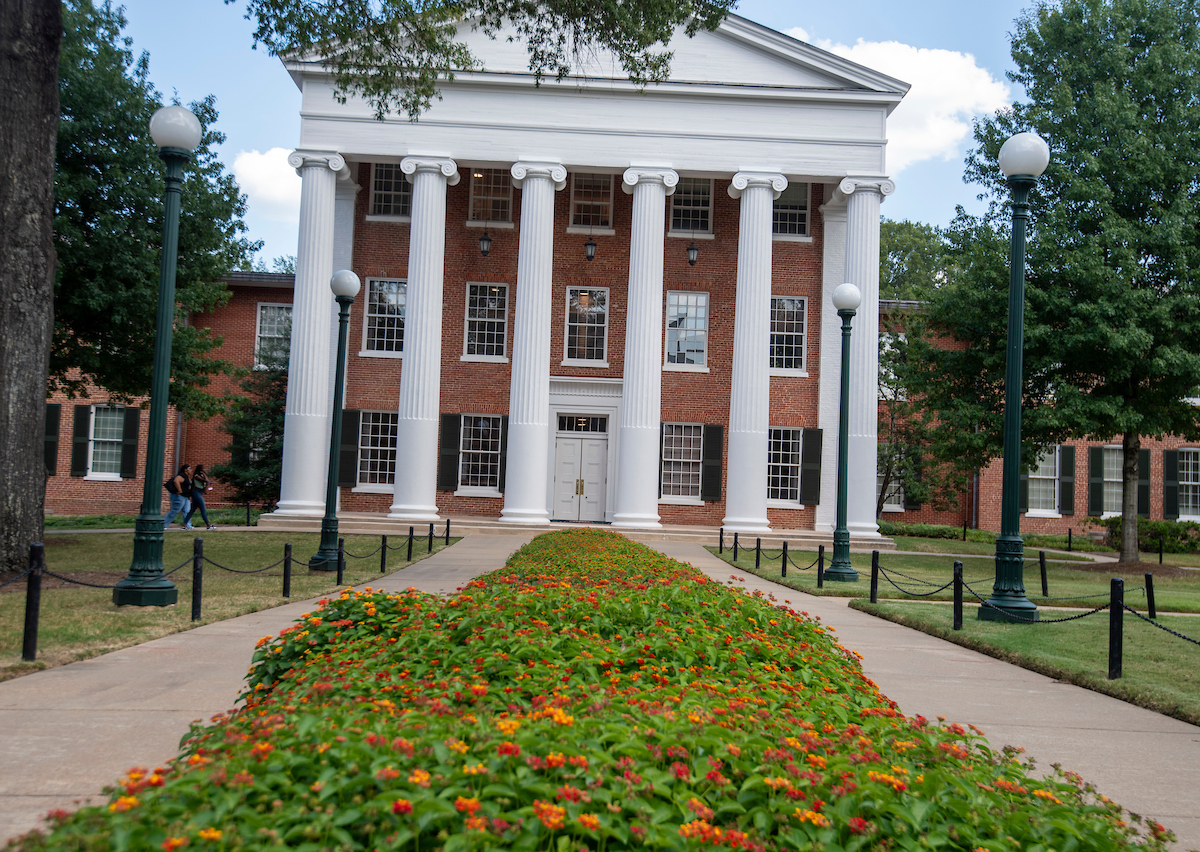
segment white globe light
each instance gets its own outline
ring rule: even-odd
[[[837,287],[832,296],[833,303],[836,309],[840,311],[845,310],[856,310],[861,303],[861,295],[860,291],[854,284],[847,282]]]
[[[1046,141],[1034,132],[1022,132],[1013,136],[1006,141],[999,152],[998,163],[1005,175],[1009,177],[1024,175],[1038,177],[1045,171],[1051,155]]]
[[[350,270],[344,269],[335,272],[331,279],[330,286],[335,296],[354,298],[358,293],[361,286],[359,277]]]
[[[202,135],[202,127],[199,120],[190,110],[178,105],[174,105],[161,108],[155,112],[150,121],[150,132],[154,141],[160,148],[169,147],[192,151],[199,145]]]

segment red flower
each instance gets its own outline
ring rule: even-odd
[[[861,835],[870,833],[874,827],[868,821],[860,817],[853,817],[848,820],[848,825],[852,834],[856,834]]]
[[[687,781],[690,776],[690,769],[686,764],[676,761],[671,766],[672,773],[680,780]]]
[[[392,811],[394,814],[405,815],[411,814],[413,810],[413,806],[409,800],[401,798],[396,800],[392,807]]]

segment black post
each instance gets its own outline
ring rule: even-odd
[[[432,553],[433,542],[434,536],[434,524],[430,522],[429,528],[427,548],[427,553]]]
[[[734,533],[733,554],[733,559],[736,564],[738,557],[739,541],[737,532]]]
[[[44,567],[44,546],[41,542],[31,543],[29,562],[31,570],[27,577],[27,590],[22,657],[22,661],[31,662],[36,660],[37,643],[39,626],[42,571]]]
[[[870,590],[870,603],[877,603],[878,580],[879,570],[879,551],[872,551]]]
[[[193,552],[192,592],[191,611],[191,618],[193,622],[201,619],[203,572],[203,538],[195,538]]]
[[[411,563],[413,556],[414,532],[414,527],[410,526],[407,543],[407,561]]]
[[[292,562],[292,544],[290,542],[285,543],[284,554],[284,562],[283,589],[282,593],[283,597],[287,598],[291,596]]]
[[[1149,572],[1144,574],[1145,582],[1145,589],[1148,608],[1149,619],[1156,619],[1156,606],[1153,583],[1153,574]]]
[[[966,542],[967,538],[967,533],[968,523],[966,518],[964,518],[963,524],[962,541]]]
[[[246,525],[248,528],[251,524],[251,505],[250,501],[247,501],[246,506]]]
[[[382,574],[386,572],[387,566],[387,552],[388,550],[387,535],[381,535],[381,546],[380,551],[381,555],[380,564],[380,573]]]
[[[1123,608],[1123,592],[1124,580],[1118,576],[1111,579],[1110,606],[1108,679],[1116,679],[1122,676],[1123,637],[1122,632]]]
[[[1072,551],[1072,530],[1070,527],[1068,530],[1067,551],[1070,552]]]
[[[781,569],[781,576],[785,578],[787,574],[788,556],[788,542],[784,541],[782,546]]]
[[[1043,598],[1048,598],[1048,584],[1047,569],[1045,551],[1039,551],[1039,560],[1042,594]]]
[[[337,574],[336,581],[339,587],[343,584],[345,562],[344,547],[344,538],[339,537],[337,551]]]
[[[755,563],[755,571],[760,570],[761,556],[761,538],[756,536]]]
[[[960,561],[955,561],[953,565],[953,630],[962,630],[963,620],[963,563]]]
[[[1159,543],[1158,554],[1158,561],[1161,566],[1163,564],[1164,542],[1163,538],[1160,537]]]
[[[817,588],[823,588],[824,584],[824,571],[825,549],[824,545],[820,544],[818,550],[817,581]]]
[[[723,527],[719,529],[719,541],[718,550],[719,554],[723,554],[724,546],[724,532]]]
[[[445,530],[444,543],[447,547],[450,543],[450,520],[451,519],[447,518],[446,523],[446,528]]]

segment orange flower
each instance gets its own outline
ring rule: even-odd
[[[564,807],[557,806],[552,803],[541,800],[535,800],[533,806],[535,815],[547,829],[554,830],[560,829],[564,826],[566,811]]]
[[[804,810],[797,808],[793,815],[798,818],[801,822],[810,822],[817,827],[828,827],[830,823],[829,819],[813,810]]]
[[[399,777],[401,773],[389,765],[382,768],[375,774],[378,781],[388,781]]]
[[[209,827],[210,828],[201,829],[198,834],[201,839],[214,841],[222,839],[222,831],[218,829]]]
[[[583,814],[579,816],[577,821],[586,829],[593,832],[598,830],[600,825],[599,818],[593,814]]]
[[[407,780],[412,783],[428,788],[430,785],[430,774],[425,770],[417,768],[411,773]]]
[[[120,796],[117,801],[109,805],[110,812],[124,812],[136,807],[140,804],[139,800],[134,796]]]
[[[475,831],[487,831],[488,826],[487,821],[484,817],[475,816],[469,817],[465,820],[465,826],[468,830]]]
[[[455,802],[455,806],[458,811],[466,813],[470,816],[474,816],[481,806],[479,798],[470,798],[459,796]]]
[[[167,837],[161,845],[164,852],[173,852],[188,844],[188,838],[184,837]]]

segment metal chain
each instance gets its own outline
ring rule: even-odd
[[[357,559],[366,559],[379,553],[383,546],[381,545],[373,551],[367,554],[359,556],[351,553],[343,549],[343,552],[346,557]],[[390,546],[389,544],[389,549],[393,549]]]
[[[1102,611],[1109,609],[1109,603],[1083,613],[1058,619],[1030,619],[1022,617],[989,603],[964,581],[964,585],[979,602],[982,606],[1002,612],[1008,618],[1025,623],[1038,624],[1056,624],[1081,619]]]
[[[170,576],[193,561],[190,557],[184,562],[169,571],[164,572],[160,577],[153,577],[140,582],[121,585],[101,585],[78,580],[58,574],[48,569],[43,569],[46,574],[71,584],[100,589],[133,588],[140,587]]]
[[[913,577],[891,568],[891,573],[922,585],[933,587],[936,584]],[[880,571],[884,570],[882,565],[880,565]],[[946,589],[946,586],[941,587]]]
[[[20,574],[0,584],[0,589],[27,576],[35,570],[32,566]]]
[[[1106,598],[1111,596],[1111,592],[1091,595],[1082,595],[1055,597],[1029,596],[1029,597],[1044,601],[1057,601],[1080,600]],[[1134,588],[1126,589],[1127,594],[1140,591],[1145,592],[1145,585]]]
[[[928,592],[921,593],[909,591],[898,585],[887,576],[887,571],[881,566],[879,566],[880,574],[894,587],[905,594],[915,597],[928,597],[943,591],[953,585],[953,580],[945,585]]]
[[[1197,645],[1200,645],[1200,641],[1187,636],[1170,629],[1146,617],[1127,605],[1124,605],[1124,609],[1130,612],[1142,620],[1172,635]]]
[[[256,574],[265,572],[282,564],[286,560],[282,559],[274,563],[263,568],[251,570],[241,570],[229,568],[214,561],[205,556],[203,560],[213,566],[231,573],[244,574]]]

